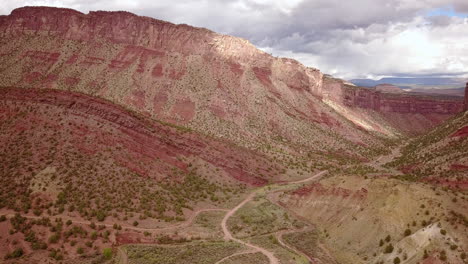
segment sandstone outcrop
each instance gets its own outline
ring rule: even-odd
[[[251,148],[258,148],[270,145],[287,145],[293,141],[308,149],[326,149],[338,143],[344,149],[351,142],[374,142],[373,136],[357,129],[341,116],[321,103],[323,74],[319,70],[307,67],[292,59],[277,58],[257,49],[247,41],[236,37],[217,34],[206,29],[174,24],[146,17],[141,17],[125,12],[92,12],[85,14],[69,9],[41,7],[26,7],[14,10],[9,16],[0,17],[0,86],[41,89],[55,89],[79,92],[103,98],[142,114],[156,119],[191,128],[200,132],[231,140],[237,144]],[[337,142],[336,136],[347,139]],[[299,151],[296,145],[289,151]]]
[[[295,142],[307,149],[349,148],[349,144],[355,144],[364,151],[367,144],[384,146],[366,131],[395,135],[408,132],[397,124],[414,120],[408,113],[418,115],[416,129],[410,132],[420,133],[462,110],[459,102],[395,95],[345,85],[342,81],[330,81],[319,70],[305,66],[294,60],[274,57],[258,49],[247,41],[239,38],[218,34],[206,29],[174,24],[125,12],[92,12],[85,14],[69,9],[42,7],[25,7],[14,10],[9,16],[0,16],[0,86],[42,89],[56,89],[79,92],[103,98],[142,114],[163,121],[185,126],[201,132],[232,140],[236,143],[251,148],[274,144],[284,145],[288,142]],[[353,116],[344,113],[352,108],[365,109]],[[382,123],[388,112],[394,113],[390,121]],[[336,141],[337,136],[345,140]],[[290,150],[297,151],[297,145]]]

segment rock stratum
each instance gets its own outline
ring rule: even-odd
[[[286,146],[291,152],[298,149],[290,144],[305,146],[306,150],[326,150],[347,149],[352,145],[362,156],[371,145],[378,148],[385,147],[378,137],[421,133],[463,110],[463,101],[456,98],[423,97],[389,94],[374,90],[352,87],[339,80],[327,78],[317,69],[306,67],[293,59],[277,58],[259,50],[247,41],[239,38],[218,34],[206,29],[174,24],[125,12],[106,12],[100,11],[84,14],[74,10],[44,7],[25,7],[14,10],[9,16],[0,16],[0,86],[41,89],[56,89],[79,92],[106,99],[149,117],[188,127],[200,132],[229,140],[250,148],[260,148],[270,145]]]

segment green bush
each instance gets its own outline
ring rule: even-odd
[[[50,235],[48,242],[54,244],[52,243],[56,243],[58,242],[60,238],[59,234],[55,234],[51,236]]]
[[[15,250],[9,254],[5,256],[5,259],[16,258],[17,258],[21,257],[24,253],[23,249],[21,248],[19,248]]]
[[[112,255],[112,249],[110,248],[107,248],[103,249],[103,255],[105,259],[111,259]]]

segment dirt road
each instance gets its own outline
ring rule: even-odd
[[[221,225],[224,235],[224,239],[228,241],[230,240],[244,245],[251,248],[256,251],[260,252],[268,257],[270,264],[279,264],[279,260],[275,257],[273,253],[265,249],[260,247],[241,240],[234,237],[227,227],[227,222],[237,211],[254,198],[259,191],[259,190],[253,192],[248,196],[239,204],[228,212],[224,217],[221,223]],[[316,179],[320,177],[328,171],[322,171],[306,179],[281,184],[282,186],[287,185],[304,183]]]
[[[315,263],[313,259],[311,258],[306,254],[290,246],[283,241],[282,237],[285,233],[286,234],[297,232],[305,232],[308,230],[304,229],[302,230],[286,230],[280,231],[276,233],[276,237],[281,246],[282,246],[299,255],[306,257],[310,264],[311,263]]]

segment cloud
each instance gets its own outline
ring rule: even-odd
[[[278,56],[293,57],[307,65],[342,78],[369,77],[376,77],[398,75],[448,75],[465,76],[468,71],[468,24],[468,2],[464,0],[357,0],[350,1],[334,0],[183,0],[163,1],[141,0],[75,0],[51,1],[23,0],[21,1],[9,1],[0,7],[0,14],[7,14],[14,8],[26,5],[47,5],[73,8],[85,12],[92,10],[124,10],[176,23],[183,23],[211,29],[218,32],[246,38],[262,49]]]

